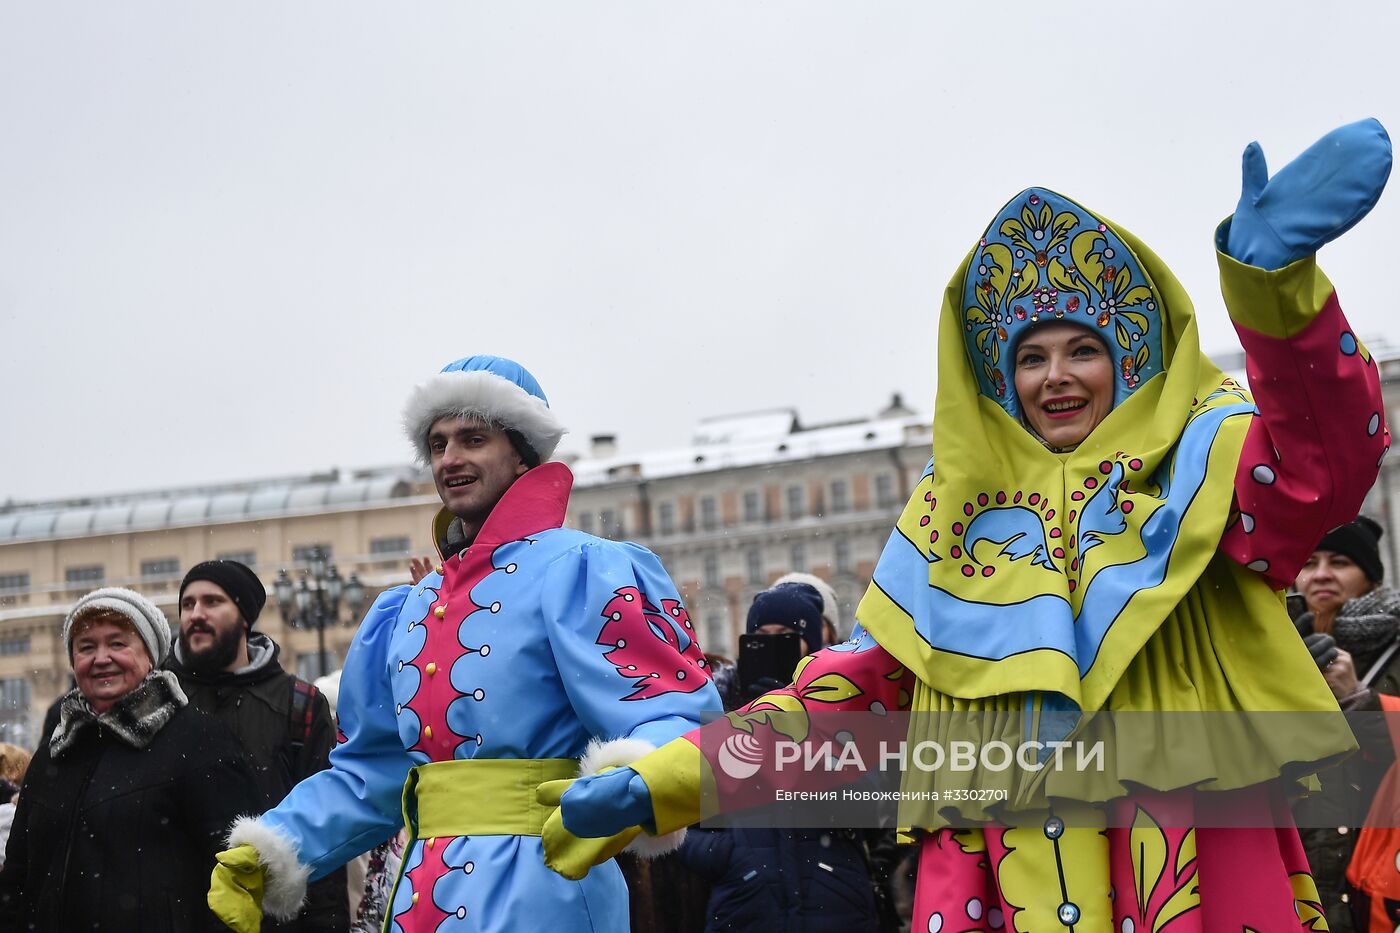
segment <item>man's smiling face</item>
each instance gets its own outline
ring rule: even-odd
[[[466,524],[477,530],[512,483],[528,469],[503,429],[477,419],[449,416],[436,420],[429,430],[428,439],[431,469],[437,491],[445,507]]]

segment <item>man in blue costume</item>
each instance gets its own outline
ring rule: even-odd
[[[564,432],[534,377],[520,365],[498,357],[475,356],[452,363],[413,392],[403,422],[419,456],[430,466],[443,507],[432,528],[442,563],[416,584],[384,591],[368,611],[345,662],[338,713],[342,734],[328,770],[301,782],[275,810],[235,824],[212,880],[209,905],[233,930],[258,931],[263,911],[274,918],[296,913],[309,878],[319,878],[392,834],[402,821],[412,836],[390,906],[387,929],[396,933],[439,931],[626,931],[628,894],[613,861],[576,884],[546,867],[540,837],[550,811],[536,802],[536,785],[627,763],[695,727],[703,711],[721,707],[675,584],[647,550],[562,528],[573,478],[565,465],[547,462]],[[574,858],[616,854],[636,833],[603,840],[573,840]],[[653,852],[679,842],[644,837]]]

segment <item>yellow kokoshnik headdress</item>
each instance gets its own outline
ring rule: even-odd
[[[1089,710],[1099,709],[1135,654],[1198,581],[1216,551],[1231,508],[1235,468],[1254,406],[1247,394],[1200,353],[1191,302],[1169,269],[1135,237],[1068,199],[1044,189],[1028,189],[1005,205],[945,291],[939,326],[933,457],[886,548],[858,613],[861,624],[936,692],[963,700],[1036,690],[1063,698],[1051,704]],[[1016,342],[1030,327],[1053,320],[1078,323],[1102,337],[1116,361],[1115,408],[1072,453],[1048,451],[1021,423],[1012,370]],[[1241,570],[1237,586],[1269,592],[1257,575]]]

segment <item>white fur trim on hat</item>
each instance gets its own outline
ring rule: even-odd
[[[579,772],[580,776],[595,774],[609,767],[624,767],[655,750],[655,746],[644,740],[628,738],[605,740],[594,738],[589,742],[580,761]],[[642,858],[651,859],[677,849],[682,844],[687,830],[683,827],[673,832],[657,836],[642,832],[623,850]]]
[[[300,911],[305,899],[311,868],[299,862],[299,848],[284,832],[251,815],[238,818],[232,825],[227,836],[227,845],[231,848],[241,845],[251,845],[257,852],[259,862],[265,869],[265,884],[262,908],[267,916],[284,921],[293,919]]]
[[[788,583],[800,583],[809,585],[816,589],[821,596],[823,605],[822,614],[823,619],[831,624],[839,636],[841,629],[839,618],[839,606],[836,594],[833,587],[824,580],[810,573],[791,572],[775,580],[772,586],[776,586]]]
[[[404,429],[422,462],[427,463],[431,460],[426,437],[433,423],[443,417],[475,417],[519,432],[544,462],[551,457],[566,429],[543,400],[532,395],[510,380],[488,370],[440,372],[414,389],[404,409],[402,421]]]
[[[172,637],[169,621],[161,610],[139,593],[121,587],[103,587],[87,593],[76,602],[64,620],[62,634],[65,649],[71,658],[72,650],[71,640],[75,623],[93,612],[104,611],[116,613],[128,621],[142,640],[156,667],[160,666],[170,648]]]

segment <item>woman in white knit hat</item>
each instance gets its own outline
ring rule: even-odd
[[[62,699],[59,722],[47,744],[39,749],[26,775],[0,875],[0,929],[101,930],[105,933],[222,930],[204,902],[215,853],[223,847],[222,830],[234,817],[257,809],[251,774],[235,738],[221,725],[188,705],[174,674],[158,669],[172,642],[170,627],[161,611],[138,593],[120,588],[101,588],[81,598],[64,621],[63,636],[77,686]]]

